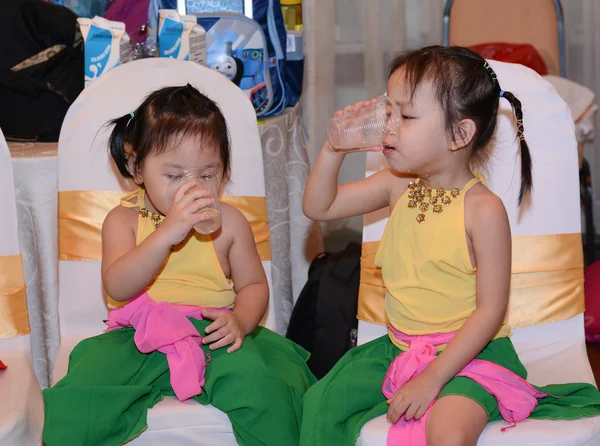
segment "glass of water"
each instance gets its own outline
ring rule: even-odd
[[[363,150],[372,147],[383,146],[386,138],[397,134],[401,123],[398,109],[390,98],[386,96],[381,96],[372,104],[355,111],[347,112],[330,120],[328,127],[328,138],[332,148],[342,151],[350,151]]]
[[[192,181],[196,183],[196,188],[205,189],[210,192],[209,198],[213,198],[215,201],[211,206],[200,209],[197,213],[205,214],[211,217],[210,219],[199,223],[194,226],[194,230],[201,234],[211,234],[218,230],[222,225],[222,217],[220,203],[218,197],[220,186],[220,181],[219,177],[215,171],[211,169],[197,167],[184,170],[181,175],[175,186],[175,191],[184,184]]]

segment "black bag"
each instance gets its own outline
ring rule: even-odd
[[[66,8],[36,0],[0,0],[0,93],[0,126],[7,139],[18,139],[51,142],[57,141],[61,126],[68,108],[83,89],[84,81],[84,69],[83,46],[77,27],[77,16]]]
[[[349,349],[355,346],[358,322],[356,317],[360,276],[360,266],[361,244],[350,242],[344,251],[320,254],[311,263],[308,274],[308,280],[301,293],[292,313],[286,336],[312,353],[307,364],[318,379],[322,378]]]

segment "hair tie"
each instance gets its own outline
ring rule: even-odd
[[[505,90],[501,90],[499,94],[500,99],[501,98],[503,97],[505,92],[503,91]]]
[[[135,116],[135,111],[134,113],[133,111],[129,113],[130,117],[130,118],[127,123],[126,125],[126,129],[127,129],[130,123],[134,118]]]
[[[497,82],[497,75],[488,63],[486,60],[484,63],[484,68],[486,71],[490,76],[494,82]]]

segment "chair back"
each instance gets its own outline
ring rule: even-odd
[[[557,344],[582,346],[584,341],[583,318],[583,264],[577,145],[573,121],[567,105],[549,83],[532,70],[521,65],[489,61],[497,75],[501,88],[516,95],[523,107],[525,136],[531,152],[533,168],[533,191],[520,208],[517,203],[520,186],[520,159],[515,119],[508,100],[501,100],[496,133],[490,158],[482,172],[490,189],[502,199],[508,213],[512,234],[513,254],[511,292],[507,319],[513,328],[513,340],[518,352],[526,351],[535,356],[551,351]],[[385,288],[372,264],[376,245],[381,238],[389,215],[388,209],[384,209],[364,216],[362,272],[359,301],[359,343],[364,343],[386,333],[383,307]],[[385,167],[385,161],[380,153],[368,153],[366,176]],[[593,383],[593,376],[587,360],[581,371],[581,380]]]
[[[41,395],[41,389],[34,372],[31,349],[30,329],[18,231],[18,224],[11,157],[4,135],[0,130],[0,209],[2,213],[0,220],[0,359],[8,368],[0,373],[0,445],[41,445],[41,434],[43,423],[43,405]]]
[[[108,153],[108,140],[111,129],[105,125],[110,120],[135,110],[151,92],[166,86],[191,84],[218,104],[227,121],[230,133],[232,164],[231,181],[221,193],[225,196],[265,197],[265,191],[262,150],[254,108],[243,92],[223,76],[207,68],[191,62],[156,58],[139,60],[119,66],[94,82],[84,90],[68,111],[60,135],[58,151],[59,229],[59,305],[61,348],[56,366],[61,373],[55,371],[54,382],[65,373],[67,357],[73,345],[62,346],[65,338],[71,338],[71,344],[85,337],[99,334],[105,328],[103,321],[107,316],[106,297],[102,291],[99,230],[98,226],[111,206],[105,206],[101,215],[87,215],[88,211],[78,207],[77,200],[93,191],[99,191],[93,200],[101,205],[103,200],[110,199],[111,203],[123,193],[134,189],[135,185],[121,177]],[[78,250],[77,241],[86,240],[84,235],[93,234],[93,256],[73,255]],[[84,221],[88,218],[93,219],[92,228],[79,225],[79,235],[72,227],[72,220]],[[271,280],[271,262],[266,255],[263,265],[270,284]],[[274,329],[273,305],[269,305],[269,313],[265,325]],[[88,252],[91,245],[85,247]]]

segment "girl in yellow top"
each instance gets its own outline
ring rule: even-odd
[[[114,120],[109,144],[112,157],[121,174],[139,185],[139,191],[125,197],[106,217],[103,227],[102,279],[111,308],[135,305],[138,298],[185,307],[201,307],[201,318],[189,318],[195,334],[202,336],[202,348],[208,360],[201,394],[193,397],[201,404],[211,404],[229,415],[238,442],[243,445],[285,445],[298,443],[302,395],[314,379],[306,365],[307,353],[287,339],[258,326],[266,311],[269,293],[267,282],[249,224],[241,212],[231,205],[222,203],[222,229],[210,235],[198,235],[191,227],[208,218],[201,210],[214,202],[209,193],[191,182],[179,186],[173,198],[172,191],[185,169],[200,167],[215,170],[222,181],[227,181],[230,173],[230,150],[227,124],[217,104],[188,84],[180,87],[168,87],[154,92],[133,112]],[[45,412],[44,441],[47,446],[70,444],[97,446],[121,445],[140,434],[147,426],[146,411],[166,395],[174,395],[167,356],[157,350],[142,354],[136,347],[133,328],[121,328],[81,342],[71,353],[68,374],[52,388],[44,390]]]
[[[509,100],[518,121],[521,162],[521,187],[519,203],[532,187],[531,158],[523,133],[523,116],[519,100],[512,93],[502,91],[494,72],[482,57],[463,47],[430,47],[400,55],[391,64],[386,94],[398,105],[403,123],[396,135],[387,135],[386,146],[372,149],[382,151],[391,168],[359,181],[339,186],[336,179],[345,156],[326,143],[309,177],[303,202],[305,214],[314,220],[327,221],[358,215],[389,207],[391,215],[376,257],[387,290],[386,310],[390,323],[389,335],[349,351],[325,378],[312,387],[305,396],[300,445],[354,445],[362,427],[368,420],[387,412],[388,421],[394,424],[401,419],[409,424],[428,415],[420,443],[430,446],[475,445],[487,422],[501,419],[497,398],[476,382],[458,374],[476,358],[496,364],[522,378],[527,375],[509,339],[510,329],[503,324],[508,301],[511,269],[511,232],[503,203],[472,173],[487,157],[501,99]],[[546,392],[527,387],[538,397],[544,393],[563,396],[560,407],[553,398],[541,398],[531,417],[575,419],[600,413],[600,394],[592,385],[578,384],[553,387]],[[382,383],[395,359],[416,339],[421,341],[432,336],[452,340],[438,343],[438,354],[426,368],[386,397],[382,392]],[[343,111],[356,111],[372,102],[364,102],[348,107]],[[570,398],[577,391],[582,399]]]

